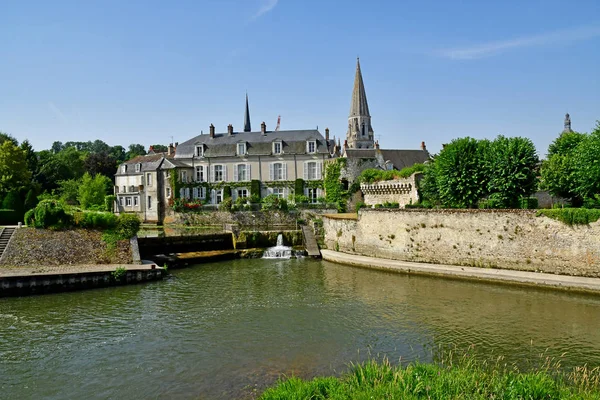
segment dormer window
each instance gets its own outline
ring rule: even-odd
[[[246,143],[238,143],[237,146],[237,155],[245,155],[246,153]]]
[[[122,165],[121,168],[121,173],[126,173],[127,171],[127,167],[126,165]]]
[[[307,153],[315,153],[316,151],[316,141],[312,140],[307,142]]]
[[[195,156],[198,157],[203,157],[204,155],[204,145],[198,145],[196,146],[195,147]]]
[[[140,172],[141,170],[141,163],[139,163],[135,165],[135,172]]]
[[[277,155],[282,153],[282,142],[273,142],[273,154],[275,154]]]

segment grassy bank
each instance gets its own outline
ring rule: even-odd
[[[264,392],[260,398],[264,400],[337,399],[514,399],[600,399],[600,370],[584,367],[578,368],[569,373],[561,372],[559,364],[547,362],[542,366],[527,372],[520,372],[515,366],[503,364],[501,358],[491,364],[474,360],[464,356],[455,361],[450,358],[438,364],[412,363],[406,366],[393,366],[386,359],[381,362],[371,361],[358,365],[353,365],[349,372],[338,378],[332,377],[317,378],[307,381],[296,378],[283,380]]]

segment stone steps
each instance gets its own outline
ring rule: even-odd
[[[0,232],[0,258],[1,258],[6,248],[7,247],[11,237],[15,230],[15,228],[3,228]]]

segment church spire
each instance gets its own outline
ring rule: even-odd
[[[373,149],[375,145],[374,140],[374,133],[371,124],[371,116],[369,111],[365,89],[359,59],[357,57],[356,71],[352,96],[350,112],[348,122],[347,140],[349,148],[362,149]]]
[[[350,117],[357,116],[365,116],[370,117],[366,94],[361,71],[359,58],[357,58],[357,62],[355,78],[350,112]]]
[[[244,127],[244,132],[251,132],[251,124],[250,119],[249,106],[248,95],[246,92],[246,104],[245,108]]]

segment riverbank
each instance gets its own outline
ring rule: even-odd
[[[343,264],[402,273],[438,276],[461,279],[509,283],[514,284],[547,287],[583,292],[600,293],[600,279],[532,272],[486,268],[456,266],[411,262],[370,257],[328,250],[320,250],[324,260]]]
[[[509,400],[518,399],[600,399],[600,375],[598,371],[582,367],[569,374],[564,374],[558,371],[558,365],[549,363],[528,372],[520,372],[511,365],[502,364],[500,359],[494,360],[495,364],[490,365],[470,359],[467,354],[455,362],[435,364],[412,363],[406,366],[393,366],[386,360],[380,363],[372,361],[353,366],[349,372],[338,378],[332,377],[321,377],[306,381],[295,377],[282,381],[262,394],[260,400],[301,399],[381,399],[386,398],[403,399],[496,398]]]

